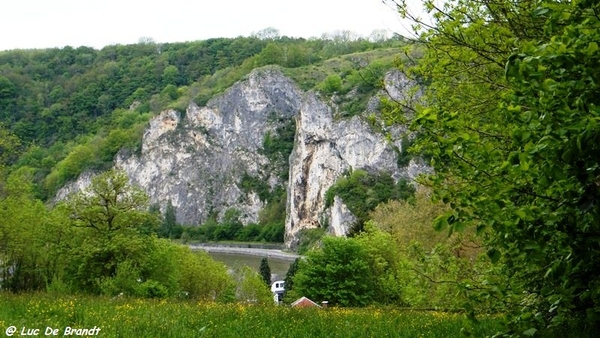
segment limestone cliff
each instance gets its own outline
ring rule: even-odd
[[[336,196],[332,207],[325,209],[325,193],[343,173],[350,169],[363,169],[370,172],[385,171],[397,179],[404,178],[412,180],[421,173],[427,171],[427,166],[417,159],[413,159],[404,167],[399,167],[397,161],[398,152],[403,152],[401,140],[407,133],[406,127],[398,126],[384,130],[388,137],[381,132],[375,132],[374,127],[365,121],[364,117],[356,116],[349,119],[335,119],[334,109],[311,93],[306,95],[297,118],[297,130],[295,147],[290,159],[290,179],[288,185],[288,204],[286,224],[286,245],[291,248],[296,246],[298,232],[303,229],[321,227],[326,224],[330,233],[339,236],[347,234],[349,227],[357,220],[340,199]],[[398,71],[392,71],[384,78],[385,90],[371,100],[368,113],[376,115],[379,98],[384,95],[394,100],[412,101],[420,96],[418,91],[414,91],[415,84]],[[376,119],[380,129],[387,129],[383,123]]]
[[[163,209],[170,200],[175,209],[178,222],[191,225],[202,223],[211,215],[222,216],[228,208],[241,210],[243,223],[257,222],[259,212],[265,204],[255,192],[243,188],[240,181],[243,176],[255,178],[267,182],[271,188],[282,186],[287,189],[286,245],[293,247],[298,233],[301,229],[329,225],[329,232],[338,235],[345,235],[354,218],[341,199],[336,198],[331,208],[325,210],[324,196],[328,188],[348,169],[364,169],[368,171],[385,171],[397,178],[405,177],[412,178],[423,170],[423,166],[413,160],[407,167],[398,167],[397,159],[403,128],[386,130],[387,138],[363,117],[339,118],[334,104],[312,92],[304,93],[288,78],[275,68],[262,68],[254,71],[221,95],[211,100],[203,108],[191,103],[184,113],[168,109],[153,119],[145,133],[140,153],[120,152],[115,161],[115,166],[126,171],[133,183],[140,186],[149,194],[151,203],[158,203]],[[280,127],[295,121],[296,127],[294,148],[289,159],[289,181],[285,182],[270,159],[265,155],[263,147],[265,136],[276,134]],[[380,95],[390,95],[395,99],[402,98],[412,84],[397,71],[386,75],[386,91]],[[57,196],[62,197],[89,182],[90,174],[81,176],[81,180],[64,188]],[[371,113],[376,113],[378,98],[370,106]]]
[[[251,73],[246,80],[239,82],[222,95],[208,102],[204,108],[191,103],[184,116],[174,111],[166,111],[152,121],[144,136],[141,154],[137,155],[122,154],[117,158],[116,166],[125,170],[133,182],[144,188],[150,196],[152,202],[165,206],[169,199],[177,211],[177,221],[186,224],[197,224],[206,220],[211,213],[222,215],[229,207],[241,210],[243,223],[257,222],[259,210],[263,207],[263,203],[254,192],[243,191],[240,187],[240,179],[245,174],[269,182],[271,186],[285,184],[276,175],[266,156],[261,151],[265,133],[275,133],[277,128],[293,119],[299,110],[301,93],[290,80],[274,69],[261,69]]]

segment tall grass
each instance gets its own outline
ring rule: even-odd
[[[0,329],[3,334],[8,326],[15,326],[19,333],[22,328],[40,329],[42,335],[46,327],[58,328],[60,337],[67,326],[74,328],[91,328],[95,326],[101,329],[99,336],[106,337],[387,337],[458,337],[465,330],[477,338],[493,334],[501,328],[499,318],[482,318],[480,324],[476,325],[466,319],[463,315],[438,312],[420,312],[395,309],[372,308],[352,309],[345,308],[309,309],[241,304],[222,304],[186,301],[110,298],[83,296],[66,296],[54,297],[48,294],[22,295],[0,294]]]

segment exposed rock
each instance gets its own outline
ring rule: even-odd
[[[394,70],[386,73],[384,80],[384,88],[387,95],[393,100],[405,103],[412,106],[415,102],[419,100],[422,95],[422,91],[413,80],[407,77],[406,74],[398,70]]]
[[[77,180],[69,183],[64,186],[58,191],[53,200],[52,203],[66,199],[70,195],[78,192],[85,189],[90,185],[93,178],[95,174],[91,172],[85,172],[81,174]]]
[[[139,154],[122,151],[117,155],[115,166],[126,171],[132,183],[138,185],[148,193],[150,200],[164,208],[170,200],[175,209],[177,221],[184,224],[200,224],[213,214],[222,217],[228,208],[235,208],[241,211],[243,223],[258,222],[258,212],[266,205],[255,192],[243,190],[240,183],[244,173],[268,183],[272,187],[287,186],[286,246],[294,248],[299,230],[329,225],[329,233],[339,236],[345,235],[356,219],[338,196],[330,209],[325,211],[325,193],[348,169],[361,169],[371,172],[386,171],[394,177],[414,179],[418,174],[428,170],[423,161],[411,160],[407,167],[397,167],[397,151],[403,151],[400,139],[406,135],[406,127],[387,128],[383,124],[376,129],[362,117],[334,118],[333,109],[315,93],[302,93],[294,83],[275,68],[264,68],[255,70],[220,96],[210,100],[204,108],[191,103],[184,114],[174,110],[168,110],[153,118],[144,136]],[[294,118],[296,125],[295,145],[289,160],[289,182],[282,181],[269,159],[263,153],[263,144],[266,132],[273,133]],[[386,77],[386,90],[379,95],[390,95],[395,99],[406,99],[407,90],[415,86],[400,72],[391,72]],[[89,184],[92,174],[86,173],[77,181],[63,188],[57,195],[58,200]],[[378,104],[372,103],[369,107],[376,110]]]
[[[297,130],[295,147],[290,159],[290,179],[288,187],[288,204],[286,224],[286,245],[292,249],[297,245],[299,231],[310,228],[320,227],[326,224],[330,227],[329,232],[339,236],[347,234],[349,227],[356,222],[356,218],[336,195],[334,204],[329,210],[325,210],[325,193],[348,169],[361,169],[371,172],[386,172],[396,179],[405,179],[414,180],[419,174],[427,171],[427,166],[420,160],[410,160],[408,167],[397,167],[397,152],[405,151],[401,142],[403,137],[412,137],[405,126],[386,127],[382,120],[378,120],[382,133],[377,131],[360,117],[356,116],[349,119],[335,119],[331,108],[313,94],[309,93],[303,102],[297,122]],[[385,90],[371,100],[367,108],[369,113],[378,112],[378,103],[382,95],[397,101],[411,102],[419,98],[421,92],[415,89],[416,84],[399,71],[391,71],[385,77]],[[385,138],[384,133],[390,138]]]
[[[339,196],[335,196],[333,204],[328,210],[329,214],[329,227],[328,229],[330,233],[336,236],[346,236],[348,233],[350,228],[357,220],[357,219],[343,202]]]
[[[152,120],[144,136],[141,154],[121,154],[117,157],[116,166],[126,171],[133,183],[139,185],[149,194],[151,201],[165,207],[169,199],[176,210],[177,221],[184,224],[197,224],[203,222],[214,212],[222,216],[228,208],[236,208],[242,212],[242,223],[258,222],[258,212],[265,205],[254,192],[245,193],[240,187],[240,179],[244,173],[269,181],[272,185],[285,184],[272,171],[269,161],[260,151],[265,132],[273,132],[281,125],[292,119],[299,109],[301,94],[294,84],[275,69],[260,69],[251,73],[247,80],[239,82],[222,95],[212,100],[204,107],[199,107],[192,103],[187,109],[184,117],[172,110],[164,112]]]
[[[299,230],[319,227],[323,225],[320,216],[324,212],[326,190],[348,169],[363,169],[369,171],[386,171],[392,175],[401,176],[400,170],[396,163],[396,154],[392,146],[383,135],[373,132],[372,128],[358,116],[347,119],[334,120],[332,110],[313,93],[306,96],[297,119],[297,130],[295,147],[290,158],[290,170],[288,190],[288,203],[286,225],[286,245],[294,248]],[[338,224],[347,224],[353,221],[345,219],[337,219]]]

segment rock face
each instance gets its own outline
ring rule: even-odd
[[[392,146],[383,135],[373,132],[372,128],[358,116],[347,119],[334,120],[332,109],[313,94],[308,94],[303,102],[297,121],[297,130],[295,147],[290,158],[290,171],[288,189],[288,202],[286,226],[286,244],[293,247],[299,230],[321,226],[325,223],[335,225],[331,231],[337,234],[343,233],[354,220],[350,217],[336,217],[335,223],[328,222],[325,213],[325,192],[348,169],[363,169],[369,171],[386,171],[395,176],[401,175],[396,162],[396,154]],[[339,205],[336,210],[346,208]],[[348,215],[343,212],[338,215]]]
[[[208,102],[204,108],[191,103],[183,117],[176,111],[165,111],[152,120],[143,140],[141,154],[120,154],[116,161],[116,166],[126,171],[132,181],[147,191],[152,202],[164,207],[169,200],[176,209],[177,221],[184,224],[198,224],[203,222],[212,214],[221,216],[229,207],[241,210],[243,223],[257,222],[259,210],[263,207],[263,203],[254,192],[244,192],[240,187],[241,177],[245,174],[270,182],[272,186],[284,184],[275,174],[266,156],[260,154],[265,133],[274,133],[279,126],[292,120],[299,110],[301,94],[295,85],[278,71],[271,69],[261,69],[250,74],[247,80],[237,83],[223,95]]]
[[[258,214],[265,204],[254,192],[245,190],[241,183],[242,177],[252,177],[268,183],[271,188],[281,186],[287,188],[287,216],[285,224],[285,238],[287,247],[295,247],[298,232],[303,229],[327,226],[330,233],[340,236],[345,235],[356,219],[338,196],[330,209],[325,210],[325,192],[349,169],[363,169],[370,172],[386,171],[396,178],[413,178],[426,169],[423,163],[413,160],[405,167],[398,167],[397,155],[402,146],[400,138],[405,135],[405,128],[399,127],[388,131],[384,125],[376,126],[363,117],[335,118],[335,105],[329,104],[315,93],[304,93],[278,70],[273,68],[264,68],[255,70],[220,96],[210,100],[204,108],[191,103],[184,114],[171,110],[164,111],[152,120],[144,136],[140,153],[119,152],[114,165],[126,171],[132,182],[149,193],[151,203],[158,203],[164,210],[169,200],[176,209],[176,218],[179,223],[193,225],[201,223],[211,216],[222,217],[227,209],[234,208],[241,211],[241,221],[245,224],[258,221]],[[266,134],[275,135],[279,128],[295,121],[296,128],[294,147],[289,159],[289,181],[284,181],[264,152],[263,145]],[[386,89],[380,95],[388,95],[395,99],[406,99],[409,87],[414,86],[400,72],[391,72],[385,77]],[[80,179],[59,191],[58,199],[89,184],[91,174],[84,174]],[[373,98],[368,114],[376,114],[378,98]],[[382,129],[389,135],[384,137]]]

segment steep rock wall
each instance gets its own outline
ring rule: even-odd
[[[275,174],[269,161],[261,152],[264,135],[268,132],[274,133],[277,128],[291,120],[299,111],[301,94],[293,82],[274,69],[260,69],[251,73],[246,80],[239,82],[220,96],[212,100],[203,108],[191,103],[183,117],[175,111],[165,111],[152,120],[145,134],[140,154],[119,154],[115,166],[126,171],[133,183],[139,185],[149,194],[151,201],[164,207],[170,199],[176,210],[177,221],[184,224],[199,224],[212,214],[222,215],[229,207],[241,210],[243,223],[258,222],[258,212],[264,204],[255,193],[243,191],[240,187],[240,179],[245,174],[270,182],[272,186],[284,184]]]
[[[245,174],[269,183],[270,187],[285,186],[287,190],[287,215],[285,225],[285,238],[287,247],[295,247],[298,233],[303,229],[327,226],[330,233],[339,236],[345,235],[349,227],[356,219],[338,196],[330,209],[325,209],[325,193],[346,170],[363,169],[371,172],[386,171],[396,178],[412,179],[428,169],[421,160],[411,160],[406,167],[398,167],[397,155],[402,146],[400,139],[407,133],[404,127],[391,128],[381,125],[375,128],[364,117],[336,118],[335,105],[329,104],[315,93],[303,93],[276,68],[263,68],[254,71],[221,95],[211,100],[203,108],[191,103],[184,114],[173,110],[168,110],[153,118],[143,137],[141,151],[137,153],[120,152],[115,160],[115,166],[126,171],[132,183],[138,185],[148,193],[150,200],[164,208],[169,201],[175,206],[177,222],[190,225],[202,223],[211,215],[222,216],[229,207],[242,211],[242,223],[257,222],[259,212],[265,205],[255,193],[241,189],[241,177]],[[289,181],[284,182],[263,152],[265,133],[275,133],[280,127],[294,119],[296,124],[294,148],[289,159]],[[380,93],[397,100],[406,100],[413,83],[399,72],[390,72],[385,79],[385,90]],[[88,185],[93,175],[87,172],[78,180],[64,187],[57,195],[58,200]],[[378,97],[371,100],[368,114],[377,114]],[[382,134],[382,130],[388,134],[388,139]]]
[[[319,227],[331,223],[331,212],[325,214],[325,192],[348,169],[362,169],[373,172],[378,171],[385,171],[399,178],[402,174],[396,163],[396,152],[382,134],[375,133],[369,125],[358,116],[347,119],[334,120],[332,108],[327,105],[314,94],[308,94],[303,101],[297,121],[297,130],[295,147],[290,158],[290,171],[288,187],[288,203],[286,225],[286,245],[294,248],[298,232],[303,229]],[[352,217],[334,217],[335,226],[330,229],[331,233],[340,234],[346,231],[350,223],[354,221]],[[345,210],[340,200],[334,210]]]

